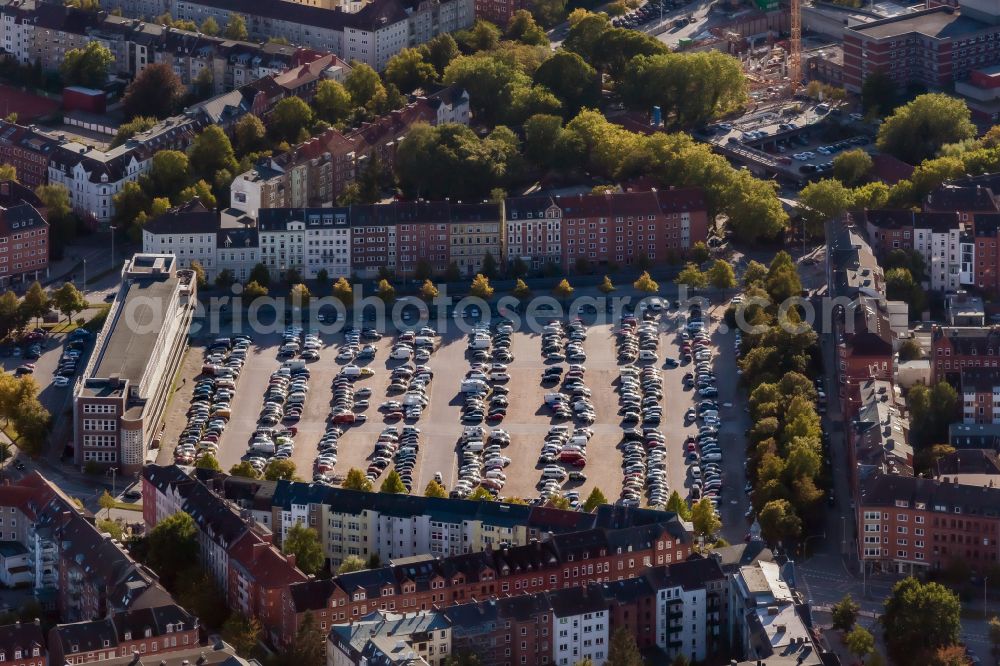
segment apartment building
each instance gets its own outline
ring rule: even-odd
[[[916,477],[884,475],[877,473],[860,481],[857,495],[858,555],[869,569],[906,574],[945,567],[955,559],[963,560],[980,573],[995,565],[1000,555],[997,532],[1000,527],[1000,512],[997,508],[999,489]]]
[[[1000,369],[983,367],[979,368],[967,367],[960,370],[960,379],[959,392],[962,398],[962,408],[961,419],[963,423],[1000,424]]]
[[[848,455],[852,486],[862,477],[878,471],[882,473],[913,475],[913,449],[909,442],[910,425],[902,398],[896,391],[891,382],[880,379],[871,379],[859,385],[859,408],[847,431]]]
[[[129,658],[136,654],[143,658],[168,658],[178,651],[188,650],[199,645],[199,620],[175,603],[161,606],[120,611],[101,618],[74,623],[57,625],[48,631],[48,650],[51,663],[70,664],[102,663],[117,658]]]
[[[7,206],[0,204],[0,289],[15,283],[23,283],[28,280],[35,280],[48,275],[49,253],[49,225],[38,209],[30,203],[23,201]]]
[[[924,258],[929,288],[937,291],[952,292],[974,282],[975,264],[975,244],[971,232],[971,220],[967,223],[962,223],[961,216],[970,214],[955,211],[941,212],[918,212],[903,210],[867,210],[863,213],[869,237],[883,257],[895,249],[910,249],[916,251]]]
[[[852,418],[860,407],[860,387],[872,379],[891,380],[894,374],[894,337],[884,305],[873,298],[860,297],[845,309],[845,320],[837,322],[838,330],[836,349],[839,388],[846,415]]]
[[[33,472],[15,482],[0,486],[0,531],[5,541],[17,543],[26,549],[30,568],[34,575],[31,583],[37,599],[50,610],[55,610],[62,621],[72,622],[96,619],[117,612],[172,603],[168,594],[157,582],[153,574],[131,559],[123,547],[106,534],[101,533],[80,513],[71,499],[38,473]],[[8,645],[0,640],[0,646]]]
[[[326,271],[330,278],[350,277],[352,266],[352,233],[348,208],[299,209],[277,208],[259,210],[258,229],[261,263],[277,276],[283,276],[288,270],[294,270],[306,279],[314,279],[321,270]]]
[[[505,228],[507,253],[506,259],[509,264],[519,260],[529,268],[538,269],[547,264],[562,265],[563,258],[562,227],[562,209],[557,205],[555,196],[527,196],[525,197],[512,197],[505,200]]]
[[[725,635],[728,582],[716,558],[693,557],[686,562],[655,568],[645,575],[656,591],[655,612],[656,623],[655,632],[656,645],[672,659],[682,655],[690,661],[706,661],[716,650]]]
[[[12,165],[16,170],[18,182],[27,187],[34,188],[48,182],[48,164],[52,153],[58,145],[58,141],[28,126],[19,125],[0,119],[0,163]]]
[[[0,658],[7,666],[47,666],[47,652],[43,632],[38,618],[31,622],[17,622],[13,624],[0,626]]]
[[[438,612],[423,612],[410,615],[377,611],[369,614],[355,623],[334,625],[329,634],[327,644],[327,666],[359,666],[369,664],[410,664],[416,666],[445,666],[451,655],[451,624]]]
[[[475,0],[475,15],[477,19],[482,19],[493,22],[499,26],[504,27],[508,25],[515,12],[522,9],[530,9],[530,5],[522,0]]]
[[[845,226],[835,231],[828,252],[828,272],[827,279],[836,296],[851,299],[855,299],[862,296],[874,299],[885,299],[885,283],[884,274],[873,251],[872,247],[856,226]]]
[[[417,98],[404,107],[354,129],[345,132],[332,128],[279,155],[260,160],[252,169],[237,176],[231,186],[231,206],[256,217],[259,210],[266,208],[330,206],[368,167],[392,170],[395,160],[396,148],[415,123],[440,124],[446,122],[461,122],[468,125],[470,115],[468,95],[464,91],[448,88],[433,95]]]
[[[121,285],[83,373],[73,388],[74,463],[82,467],[88,463],[117,468],[120,473],[135,474],[140,470],[160,431],[160,422],[174,375],[183,354],[197,298],[193,272],[178,269],[176,258],[171,255],[137,254],[124,264],[121,274]]]
[[[931,351],[930,356],[932,382],[947,380],[956,386],[960,385],[961,374],[965,368],[996,368],[1000,355],[1000,327],[955,327],[934,325],[931,330]]]
[[[347,62],[356,60],[381,71],[391,57],[404,48],[418,45],[442,33],[451,32],[471,26],[474,21],[474,0],[453,0],[437,3],[417,3],[410,0],[378,0],[356,7],[338,6],[332,9],[300,3],[271,0],[251,3],[239,0],[169,0],[169,10],[175,18],[194,21],[199,24],[211,16],[223,27],[233,13],[242,15],[252,39],[263,42],[270,37],[281,37],[293,44],[315,49],[331,51]]]

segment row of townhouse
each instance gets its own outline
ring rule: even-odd
[[[173,603],[168,593],[159,585],[154,574],[133,560],[119,543],[97,529],[54,484],[35,472],[13,483],[0,486],[0,541],[4,546],[0,551],[0,575],[8,585],[30,585],[40,603],[57,613],[62,622],[87,621],[134,609],[152,608]]]
[[[26,185],[61,184],[67,188],[72,207],[95,224],[109,222],[115,214],[114,197],[129,182],[134,182],[149,169],[152,157],[159,149],[185,150],[203,128],[215,124],[230,132],[239,119],[248,114],[265,117],[281,99],[291,96],[310,98],[319,80],[340,72],[340,64],[333,55],[317,57],[277,75],[270,75],[231,91],[191,106],[181,114],[163,120],[149,130],[139,133],[122,145],[106,150],[100,150],[67,140],[64,135],[54,135],[0,120],[0,161],[14,165]],[[44,161],[44,175],[39,171]]]
[[[405,48],[417,46],[440,34],[467,28],[473,24],[475,17],[475,0],[448,0],[430,3],[413,0],[376,0],[366,3],[354,3],[333,8],[279,0],[167,0],[150,7],[150,0],[104,0],[102,7],[120,9],[129,18],[151,17],[150,9],[161,9],[177,19],[193,21],[199,25],[211,17],[221,26],[226,27],[232,15],[242,16],[251,39],[263,42],[271,38],[282,38],[292,44],[335,53],[344,60],[361,62],[381,71],[392,56]]]
[[[425,97],[419,97],[402,108],[345,132],[332,128],[280,154],[262,159],[253,168],[237,176],[231,185],[231,206],[255,217],[262,208],[297,208],[329,206],[370,166],[392,171],[398,145],[416,122],[437,125],[445,123],[468,124],[471,116],[468,94],[463,90],[449,87]]]
[[[89,11],[39,0],[0,0],[0,48],[22,64],[39,64],[43,70],[57,71],[67,51],[97,41],[107,47],[114,57],[110,72],[126,80],[132,80],[150,64],[163,63],[169,64],[183,83],[190,88],[196,83],[211,82],[213,94],[220,94],[270,75],[275,75],[300,66],[317,55],[314,51],[284,44],[243,42],[169,27],[138,18],[127,18],[102,11]],[[347,65],[334,56],[328,64],[330,78],[343,79]]]
[[[507,263],[521,261],[535,269],[551,262],[566,271],[579,269],[581,259],[595,267],[658,261],[681,256],[707,237],[707,211],[702,190],[684,189],[592,195],[523,200],[515,197],[500,203],[405,202],[348,206],[259,208],[254,216],[236,206],[222,211],[207,210],[199,201],[183,205],[149,222],[143,229],[143,251],[176,255],[182,267],[199,260],[211,280],[222,270],[231,270],[238,280],[246,280],[255,263],[263,264],[276,278],[291,270],[310,280],[323,271],[332,278],[347,277],[370,278],[387,269],[401,276],[413,276],[424,263],[440,276],[453,267],[466,278],[481,270],[487,255]]]
[[[585,662],[600,666],[607,662],[614,634],[622,630],[633,638],[648,663],[669,663],[678,658],[700,662],[741,654],[746,661],[732,660],[728,663],[771,664],[793,663],[809,666],[822,665],[824,657],[812,639],[808,620],[802,611],[801,599],[788,584],[788,570],[768,558],[724,570],[717,557],[694,555],[685,561],[651,567],[635,578],[479,600],[414,612],[374,611],[350,623],[335,622],[328,633],[326,666],[357,666],[374,663],[438,666],[473,656],[485,666],[547,665],[570,666]]]
[[[390,566],[336,576],[331,579],[310,581],[289,587],[283,601],[282,641],[292,641],[308,612],[324,629],[328,624],[356,620],[371,611],[412,612],[464,603],[477,599],[505,597],[634,579],[649,568],[684,561],[691,553],[691,541],[685,531],[670,523],[654,524],[616,529],[594,528],[550,536],[544,541],[536,539],[526,545],[489,547],[479,552],[439,557],[430,554],[392,559]]]

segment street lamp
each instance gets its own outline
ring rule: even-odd
[[[988,577],[984,577],[984,621],[988,621],[988,606],[987,587]]]
[[[115,266],[115,249],[114,247],[116,226],[110,224],[109,228],[111,233],[111,269],[113,270]]]
[[[87,260],[83,258],[83,284],[82,286],[84,291],[86,291],[87,285]]]

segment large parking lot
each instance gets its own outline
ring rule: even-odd
[[[543,357],[543,334],[520,329],[501,336],[513,359],[501,370],[491,366],[498,347],[488,346],[482,421],[462,416],[469,395],[463,382],[473,370],[469,334],[454,330],[434,335],[429,360],[390,359],[397,335],[359,342],[374,346],[374,358],[353,360],[341,353],[347,343],[344,333],[316,336],[314,360],[303,361],[296,355],[279,359],[279,351],[287,339],[281,334],[254,335],[230,397],[222,407],[228,416],[212,450],[225,470],[245,459],[277,384],[307,391],[299,416],[267,423],[275,440],[284,428],[292,443],[283,454],[295,463],[299,477],[312,481],[320,443],[340,412],[366,415],[364,422],[338,424],[342,432],[331,449],[336,463],[322,467],[323,479],[339,482],[351,467],[369,471],[377,490],[395,460],[375,471],[371,467],[381,433],[390,426],[401,431],[407,425],[419,428],[419,448],[410,463],[411,492],[421,493],[438,472],[447,491],[459,486],[464,428],[482,423],[487,435],[498,428],[506,432],[500,453],[510,461],[490,477],[504,481],[490,484],[503,497],[538,498],[546,462],[538,460],[552,426],[591,428],[581,455],[550,462],[585,475],[586,480],[565,480],[556,492],[578,492],[581,500],[597,485],[612,502],[621,499],[623,486],[623,432],[629,428],[643,429],[643,423],[623,422],[619,360],[621,324],[594,323],[594,315],[585,315],[578,327],[586,337],[578,342],[585,357],[574,370],[570,361]],[[647,425],[663,434],[662,459],[644,461],[662,467],[666,492],[677,490],[687,497],[694,479],[685,460],[686,437],[697,434],[699,422],[685,416],[698,401],[683,380],[696,361],[680,364],[684,314],[665,312],[650,315],[656,358],[636,359],[635,368],[657,369],[662,383],[658,424]],[[743,460],[746,417],[735,379],[734,333],[719,331],[722,304],[704,311],[707,365],[719,377],[717,402],[720,485],[726,489],[719,506],[729,537],[742,537],[745,504]],[[407,393],[388,390],[396,368],[425,365],[434,376],[422,390],[428,402],[417,419],[389,413],[403,409],[381,407],[388,400],[403,402]],[[577,415],[569,401],[570,418],[559,418],[545,397],[563,391],[563,374],[580,376],[589,402]],[[349,386],[352,402],[345,403],[343,386],[336,400],[334,382],[347,366],[369,369],[342,385]],[[185,423],[169,419],[165,442],[170,447]],[[546,368],[562,368],[558,382],[542,381]],[[498,340],[496,320],[480,336]],[[502,420],[487,419],[490,411],[503,411]],[[190,391],[178,393],[179,400],[190,400]],[[274,379],[282,365],[287,379]],[[301,352],[304,335],[295,330]],[[643,491],[639,501],[645,505],[649,495]],[[502,401],[492,398],[506,389]],[[583,467],[568,462],[583,459]],[[267,461],[269,450],[259,455]]]

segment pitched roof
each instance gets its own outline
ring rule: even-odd
[[[271,589],[287,587],[292,584],[307,581],[307,576],[298,569],[291,560],[270,543],[264,540],[254,532],[247,530],[229,549],[230,563],[240,567],[263,589]]]
[[[859,483],[860,503],[862,507],[895,507],[897,500],[909,501],[911,508],[921,504],[925,510],[951,514],[979,515],[994,518],[1000,517],[1000,488],[993,488],[942,482],[937,480],[923,478],[876,473],[862,479]]]
[[[0,654],[4,654],[4,659],[13,660],[15,652],[19,651],[26,657],[34,656],[34,651],[38,649],[38,653],[43,659],[47,651],[43,633],[40,624],[36,622],[19,622],[12,624],[0,626]]]
[[[940,211],[969,211],[1000,212],[991,188],[978,184],[965,186],[950,184],[944,184],[930,193],[927,197],[925,203],[926,209]]]

